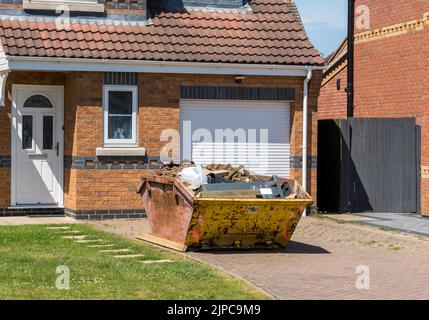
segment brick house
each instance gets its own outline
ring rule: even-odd
[[[293,1],[273,0],[232,1],[192,0],[132,0],[120,1],[0,0],[0,70],[1,74],[0,145],[0,215],[63,213],[80,219],[96,219],[143,216],[143,207],[135,189],[143,172],[161,166],[161,152],[171,137],[161,137],[164,130],[169,129],[183,133],[182,122],[191,121],[194,130],[204,128],[214,133],[214,129],[239,128],[269,129],[269,147],[275,157],[270,158],[269,172],[298,179],[302,178],[303,139],[308,139],[307,183],[309,191],[315,194],[316,178],[316,112],[323,60],[308,39]],[[308,106],[308,134],[303,134],[303,111]],[[175,158],[181,156],[174,146],[168,156]],[[192,151],[190,156],[197,162],[203,161]],[[71,12],[59,16],[65,5]]]
[[[345,89],[347,82],[347,39],[345,39],[334,53],[329,56],[326,61],[326,68],[323,72],[323,79],[321,85],[321,89],[318,101],[319,106],[318,111],[318,120],[337,119],[343,119],[347,118],[347,95]]]
[[[385,118],[414,119],[420,131],[420,142],[418,146],[421,157],[417,156],[418,184],[418,203],[422,215],[429,216],[429,87],[427,83],[429,79],[429,2],[425,0],[402,0],[396,1],[356,0],[356,7],[364,5],[368,8],[370,30],[359,30],[355,25],[354,112],[354,118],[381,119]],[[318,117],[321,122],[332,119],[338,120],[347,118],[346,94],[345,89],[347,82],[347,41],[344,41],[333,55],[329,59],[327,68],[324,72],[318,104]]]

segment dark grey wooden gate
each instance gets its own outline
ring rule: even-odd
[[[341,121],[341,189],[340,212],[362,212],[366,211],[415,213],[419,211],[419,173],[420,146],[418,130],[414,119],[370,119],[355,118]]]

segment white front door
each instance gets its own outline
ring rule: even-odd
[[[63,87],[54,86],[13,85],[12,93],[13,97],[12,108],[12,206],[63,206],[63,200]]]

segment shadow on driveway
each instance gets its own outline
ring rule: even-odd
[[[294,241],[290,241],[287,248],[279,248],[255,249],[216,249],[194,250],[189,250],[196,253],[200,252],[202,253],[221,254],[263,254],[261,253],[271,254],[275,253],[280,254],[331,254],[330,252],[321,247]]]

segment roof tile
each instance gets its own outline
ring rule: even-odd
[[[183,12],[158,12],[148,25],[134,25],[130,24],[112,25],[84,22],[74,22],[70,25],[59,25],[52,21],[20,21],[3,18],[0,22],[0,40],[6,54],[27,56],[108,59],[123,59],[239,63],[291,64],[296,65],[323,65],[323,60],[308,39],[298,15],[291,6],[290,0],[250,0],[252,12],[246,13],[223,13],[195,11]]]

